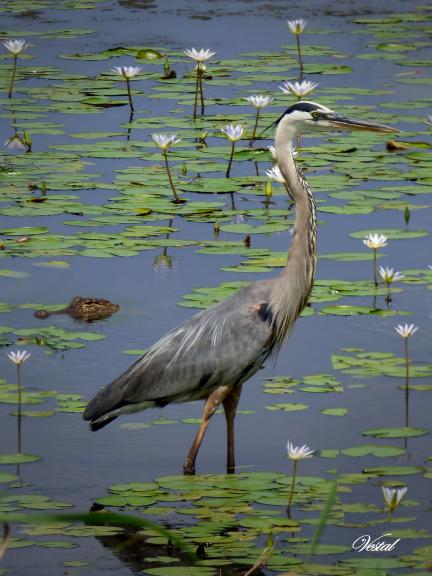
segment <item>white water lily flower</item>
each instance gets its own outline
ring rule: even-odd
[[[25,151],[27,148],[23,138],[18,134],[14,134],[14,135],[7,139],[4,144],[9,150],[16,149],[21,151]]]
[[[274,166],[268,170],[266,172],[267,177],[274,181],[284,184],[285,184],[285,180],[280,170],[279,166],[276,165]]]
[[[208,49],[203,49],[197,50],[193,48],[191,49],[184,50],[184,53],[195,61],[199,63],[201,63],[207,60],[216,54],[216,52],[214,52]]]
[[[287,22],[288,26],[293,34],[297,35],[301,34],[306,26],[307,22],[307,20],[301,19],[295,19],[293,20],[288,20]]]
[[[405,495],[407,491],[407,487],[393,488],[389,488],[382,485],[382,490],[385,501],[391,511],[392,511],[398,506]]]
[[[387,245],[387,242],[388,238],[383,234],[369,234],[364,240],[363,238],[363,243],[368,247],[372,249],[378,249]]]
[[[388,284],[398,281],[404,278],[404,275],[399,272],[394,270],[393,268],[384,267],[380,266],[379,271],[380,274],[382,279]]]
[[[296,81],[292,83],[290,82],[285,82],[282,86],[278,87],[286,94],[291,94],[299,98],[305,97],[313,91],[319,84],[309,81],[304,81],[300,82],[300,83]]]
[[[126,79],[130,79],[132,78],[141,72],[142,68],[143,67],[137,66],[124,66],[122,67],[115,67],[111,69],[112,71]]]
[[[181,141],[181,139],[177,138],[177,134],[166,135],[162,134],[152,134],[151,136],[153,141],[163,150],[166,150],[171,146]]]
[[[287,447],[287,453],[288,457],[292,460],[300,460],[309,458],[313,456],[314,451],[306,445],[300,447],[296,447],[288,440]]]
[[[16,365],[20,365],[26,361],[26,360],[32,355],[24,350],[22,351],[18,351],[16,352],[12,351],[7,354],[8,358]]]
[[[244,130],[242,126],[239,124],[237,125],[227,125],[220,131],[232,142],[236,142],[240,140],[242,136]]]
[[[18,55],[29,46],[26,41],[21,39],[16,39],[18,40],[9,40],[3,41],[3,44],[8,51],[14,55]]]
[[[406,324],[404,325],[399,325],[395,327],[396,332],[403,338],[407,338],[413,335],[418,329],[418,327],[413,324],[410,325]]]
[[[250,96],[245,98],[246,102],[247,101],[256,108],[262,108],[268,106],[273,100],[273,98],[269,96],[261,95],[257,95],[253,96]]]

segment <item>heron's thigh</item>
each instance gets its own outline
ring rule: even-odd
[[[227,417],[230,415],[235,415],[238,403],[240,399],[242,388],[242,384],[240,384],[231,389],[230,393],[226,396],[223,402],[223,406]]]
[[[208,397],[205,404],[204,413],[204,419],[210,419],[216,411],[219,406],[232,391],[232,387],[228,386],[220,386],[213,391]]]

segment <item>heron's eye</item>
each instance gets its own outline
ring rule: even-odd
[[[318,120],[319,119],[321,115],[319,111],[315,111],[311,113],[311,115],[314,120]]]

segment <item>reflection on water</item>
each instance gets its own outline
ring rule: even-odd
[[[177,568],[182,567],[192,567],[194,564],[188,556],[180,550],[174,548],[169,542],[165,547],[150,544],[146,541],[148,537],[136,532],[129,531],[125,531],[120,534],[107,536],[97,536],[96,538],[103,547],[107,549],[125,565],[134,572],[142,572],[150,568],[166,565],[166,558],[164,562],[163,556],[171,558],[172,566]],[[222,559],[221,565],[218,569],[218,576],[243,576],[252,566],[245,564],[224,564]],[[205,544],[197,545],[195,553],[200,560],[204,560],[208,558]],[[263,576],[264,573],[258,569],[253,572],[255,576]],[[165,527],[169,529],[174,528],[166,524]]]

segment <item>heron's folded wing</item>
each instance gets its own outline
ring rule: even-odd
[[[232,384],[245,379],[259,367],[268,353],[268,345],[271,335],[271,324],[268,317],[259,313],[259,304],[242,303],[238,308],[233,298],[233,302],[224,301],[222,306],[216,306],[193,317],[188,321],[172,331],[150,348],[148,352],[124,374],[126,378],[124,393],[124,400],[131,402],[141,402],[147,400],[163,399],[167,402],[205,397],[207,389],[217,385]]]
[[[146,353],[110,384],[101,390],[89,403],[84,414],[85,419],[95,419],[109,412],[129,405],[153,402],[158,405],[204,398],[212,388],[225,384],[232,385],[246,379],[258,369],[269,352],[269,343],[272,334],[271,315],[265,302],[266,293],[260,287],[262,283],[254,283],[219,304],[197,314],[155,343]]]

